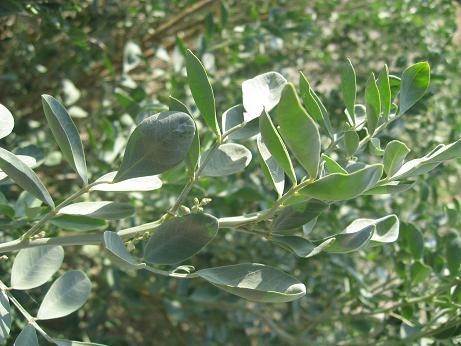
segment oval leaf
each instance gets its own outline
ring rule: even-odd
[[[403,164],[406,157],[410,150],[403,142],[397,140],[393,140],[387,144],[384,154],[383,160],[385,173],[390,177],[394,175],[400,168]]]
[[[285,177],[283,169],[279,165],[271,154],[259,135],[258,134],[257,141],[257,146],[260,160],[260,164],[264,174],[271,183],[276,191],[280,198],[283,194],[285,183]]]
[[[11,285],[14,289],[23,290],[31,289],[40,286],[48,281],[56,272],[62,264],[64,256],[64,249],[60,246],[45,245],[47,246],[24,249],[20,250],[15,259],[12,267],[11,278]]]
[[[359,146],[360,139],[356,131],[352,130],[351,130],[344,132],[342,146],[347,156],[350,157],[356,152]]]
[[[293,277],[275,268],[260,264],[248,263],[198,270],[197,275],[214,285],[230,293],[252,301],[270,303],[277,303],[288,302],[299,299],[306,294],[306,286]]]
[[[206,246],[215,236],[218,230],[218,220],[213,216],[206,214],[190,214],[164,223],[156,230],[147,243],[144,249],[144,257],[147,262],[157,264],[176,264],[189,258]]]
[[[119,171],[112,182],[119,182],[128,179],[159,174],[175,166],[185,159],[188,153],[195,134],[195,126],[194,122],[188,114],[180,112],[162,112],[151,116],[142,121],[136,128],[129,138],[123,159]]]
[[[65,230],[82,231],[89,231],[103,229],[107,227],[107,222],[104,220],[85,216],[79,215],[64,215],[64,214],[53,218],[47,222]]]
[[[325,163],[324,167],[325,167],[330,174],[333,173],[342,173],[347,174],[347,171],[337,162],[332,158],[324,154],[322,154],[321,157]]]
[[[355,233],[367,228],[372,225],[376,227],[376,228],[371,239],[371,241],[378,245],[378,243],[389,243],[394,242],[398,239],[399,233],[399,229],[400,225],[398,217],[393,214],[377,219],[367,219],[363,218],[354,220],[342,233]]]
[[[217,122],[215,102],[213,90],[209,81],[204,67],[199,59],[188,49],[186,56],[186,62],[187,78],[190,89],[198,109],[199,109],[206,123],[217,136],[220,136],[220,130]]]
[[[91,187],[90,191],[99,191],[122,192],[137,192],[152,191],[158,189],[162,187],[162,182],[157,175],[133,178],[121,181],[117,183],[112,182],[117,173],[116,171],[108,173],[101,177],[96,180],[97,185]]]
[[[335,238],[331,238],[321,243],[317,246],[303,237],[288,235],[273,235],[270,240],[277,243],[292,252],[299,257],[304,258],[309,258],[314,256],[318,254],[331,245],[335,240]]]
[[[283,89],[287,82],[287,80],[280,74],[276,72],[267,72],[245,81],[242,84],[242,90],[243,104],[245,111],[244,118],[247,122],[255,118],[259,117],[264,109],[268,112],[276,106],[280,100]]]
[[[12,131],[14,127],[14,119],[12,115],[8,109],[0,103],[0,139],[5,137],[9,135]]]
[[[383,167],[381,164],[375,164],[356,171],[350,174],[337,173],[331,174],[321,178],[298,191],[301,195],[326,201],[334,201],[347,200],[358,196],[367,190],[375,186],[382,175]]]
[[[82,202],[69,205],[62,208],[59,212],[59,214],[74,215],[82,215],[95,218],[109,220],[117,220],[125,218],[133,215],[135,211],[133,206],[128,203],[122,203],[107,201],[99,201],[95,202]]]
[[[11,309],[8,297],[4,291],[0,290],[0,343],[4,343],[7,339],[9,335],[10,332],[12,319],[11,318]]]
[[[293,186],[297,184],[296,175],[287,150],[283,141],[265,110],[264,110],[259,119],[259,126],[261,134],[262,139],[265,145],[271,154],[286,173],[292,182]]]
[[[41,320],[45,320],[58,318],[66,316],[79,309],[89,298],[91,290],[91,283],[86,274],[80,271],[69,271],[64,274],[55,281],[50,288],[43,299],[37,314],[37,318]]]
[[[320,157],[320,136],[316,124],[303,108],[300,103],[293,84],[288,83],[283,90],[281,99],[275,110],[276,118],[280,127],[280,134],[297,159],[309,174],[312,179],[317,176]]]
[[[200,162],[206,162],[206,163],[202,171],[202,176],[224,176],[234,174],[244,170],[250,163],[252,156],[251,152],[247,148],[242,145],[234,143],[221,144],[216,150],[211,151],[209,150],[203,153],[200,159]],[[210,159],[207,155],[211,155]]]
[[[430,65],[426,62],[421,62],[413,65],[407,68],[403,73],[401,78],[400,91],[400,106],[399,113],[402,114],[406,113],[418,100],[422,98],[429,86],[430,80]]]
[[[28,324],[21,332],[16,339],[14,343],[14,346],[39,346],[39,345],[36,332],[34,327],[30,324]]]
[[[78,130],[66,110],[56,99],[49,95],[42,95],[42,102],[44,111],[48,124],[55,139],[62,152],[64,157],[78,174],[82,180],[84,184],[88,183],[87,169],[83,147]]]
[[[17,184],[27,191],[53,208],[54,208],[54,203],[49,193],[34,171],[30,168],[14,154],[0,147],[0,168]]]
[[[299,203],[290,205],[282,209],[275,217],[272,222],[272,229],[275,231],[287,230],[302,226],[312,220],[318,216],[325,210],[330,206],[322,201],[312,199],[306,202]]]
[[[371,239],[374,233],[375,229],[375,225],[371,225],[354,233],[342,233],[320,240],[313,242],[319,245],[330,239],[335,239],[335,241],[329,246],[325,249],[326,252],[333,253],[347,253],[359,250],[367,244]]]

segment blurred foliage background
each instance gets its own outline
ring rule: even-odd
[[[410,63],[428,60],[432,69],[430,93],[411,112],[380,137],[383,144],[398,137],[412,149],[411,158],[418,157],[440,143],[454,142],[461,135],[461,86],[460,67],[461,41],[456,22],[461,17],[458,2],[445,0],[334,0],[292,1],[142,0],[118,1],[104,0],[30,1],[2,0],[0,4],[0,102],[11,110],[16,120],[15,133],[3,140],[2,146],[36,157],[40,166],[38,173],[58,200],[76,189],[75,176],[62,158],[47,129],[39,95],[46,93],[62,99],[82,134],[89,168],[93,179],[116,169],[131,129],[145,116],[165,109],[170,94],[180,99],[196,111],[186,80],[183,53],[186,47],[197,52],[210,75],[216,97],[219,114],[241,101],[241,82],[263,72],[278,71],[295,83],[302,69],[325,104],[337,129],[344,121],[344,106],[339,94],[340,64],[350,57],[356,69],[361,96],[370,71],[379,71],[385,62],[396,76]],[[289,304],[264,305],[242,301],[195,280],[177,280],[141,273],[131,275],[114,268],[97,247],[67,248],[64,269],[83,269],[93,281],[93,298],[80,311],[63,320],[42,324],[56,335],[114,345],[372,345],[455,345],[460,323],[461,294],[450,292],[447,268],[446,255],[451,240],[460,236],[460,161],[442,165],[421,179],[412,190],[394,196],[366,196],[340,207],[334,207],[319,219],[315,232],[321,235],[333,234],[358,217],[378,217],[395,212],[404,224],[398,243],[347,255],[322,254],[311,259],[299,259],[263,239],[242,233],[221,232],[211,245],[189,261],[197,268],[245,262],[260,262],[287,270],[309,286],[306,298]],[[243,173],[222,179],[204,179],[193,190],[187,204],[195,197],[214,199],[205,209],[217,217],[238,215],[264,208],[275,199],[256,161]],[[136,217],[109,225],[113,229],[145,223],[158,218],[173,203],[185,182],[184,165],[163,175],[164,187],[151,193],[132,193],[121,198],[137,205]],[[34,199],[14,186],[2,186],[1,204],[13,206],[18,218],[12,228],[9,215],[0,215],[1,222],[13,230],[7,234],[0,232],[2,242],[20,235],[34,207]],[[19,297],[32,311],[44,289],[38,289]],[[11,261],[0,261],[1,278],[7,280]],[[422,246],[416,249],[406,235],[416,233]],[[202,143],[208,143],[212,134],[201,128]],[[424,263],[425,269],[415,274],[415,262]],[[22,326],[19,317],[14,328],[17,334]],[[448,320],[452,328],[442,328]],[[440,325],[438,332],[429,329]]]

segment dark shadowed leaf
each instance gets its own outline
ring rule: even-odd
[[[39,346],[37,335],[34,327],[30,324],[28,324],[21,332],[16,339],[14,343],[14,346]]]
[[[23,290],[31,289],[40,286],[45,283],[55,274],[62,264],[64,256],[64,249],[60,246],[47,245],[39,247],[23,249],[19,251],[13,263],[11,275],[11,285],[14,289]]]
[[[188,114],[180,112],[161,112],[145,119],[139,124],[131,135],[128,141],[122,163],[118,172],[113,181],[118,182],[136,177],[149,176],[159,174],[175,166],[185,159],[188,153],[194,137],[195,131],[195,126],[194,122]]]
[[[222,118],[222,129],[224,133],[239,125],[244,122],[244,110],[243,105],[237,105],[230,108],[223,113]],[[232,140],[245,139],[249,139],[253,137],[259,133],[259,122],[257,118],[256,118],[246,123],[243,127],[239,129],[234,131],[228,135],[228,138]]]
[[[144,249],[144,258],[147,262],[155,264],[176,264],[189,258],[206,246],[215,236],[218,230],[218,220],[213,216],[206,214],[190,214],[163,223],[151,236]]]
[[[61,339],[54,339],[58,346],[107,346],[102,344],[97,343],[87,342],[74,341]]]
[[[80,271],[68,271],[56,280],[51,286],[42,301],[37,314],[37,318],[41,320],[47,320],[66,316],[79,309],[88,299],[91,291],[91,283],[86,274]]]
[[[49,95],[42,95],[42,102],[44,111],[48,124],[55,139],[62,152],[63,156],[78,174],[85,185],[88,181],[87,169],[83,147],[78,130],[66,110],[56,99]]]
[[[389,194],[393,194],[402,192],[406,191],[411,188],[415,185],[415,181],[405,181],[401,182],[397,181],[390,181],[389,183],[378,185],[368,190],[363,193],[365,195],[370,195]]]
[[[107,251],[112,262],[113,262],[119,266],[123,269],[133,270],[134,269],[141,269],[146,267],[146,264],[139,261],[129,253],[125,246],[123,241],[119,235],[115,232],[105,231],[103,237],[104,245]]]
[[[292,301],[302,298],[306,293],[306,286],[293,277],[275,268],[260,264],[248,263],[199,270],[197,274],[202,278],[216,286],[226,291],[251,301],[270,303],[279,303]]]
[[[287,230],[295,228],[300,227],[318,216],[325,210],[330,206],[324,202],[317,200],[313,199],[306,202],[299,203],[290,205],[282,209],[276,216],[273,220],[272,225],[272,229],[275,231]]]
[[[54,208],[54,203],[48,191],[35,173],[25,163],[12,153],[0,147],[0,169],[4,171],[13,181],[27,191],[53,208]]]

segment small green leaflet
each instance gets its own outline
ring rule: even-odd
[[[355,111],[356,89],[356,76],[354,68],[350,60],[347,58],[347,62],[343,64],[341,71],[341,89],[344,102],[350,118],[349,121],[351,126],[355,126],[356,122]]]
[[[379,91],[376,82],[375,77],[373,73],[371,73],[366,86],[365,92],[366,108],[367,122],[367,126],[370,136],[373,136],[375,130],[378,124],[380,117],[381,107],[381,103]]]
[[[407,68],[403,73],[401,78],[400,95],[400,105],[399,114],[403,114],[407,112],[415,103],[423,97],[429,86],[430,80],[430,65],[426,62],[419,62]]]

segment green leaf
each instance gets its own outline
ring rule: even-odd
[[[369,144],[371,153],[376,156],[383,156],[385,151],[385,150],[381,148],[381,143],[379,138],[373,137],[375,138],[371,138]]]
[[[62,264],[64,256],[64,251],[61,246],[47,245],[42,247],[29,248],[20,250],[15,259],[12,267],[11,278],[11,285],[14,289],[21,290],[26,290],[41,286],[49,280],[58,270]]]
[[[401,84],[401,79],[398,77],[394,75],[389,75],[389,79],[391,94],[391,101],[392,101],[396,98],[399,93]]]
[[[324,202],[317,200],[313,199],[306,202],[299,203],[290,205],[282,209],[276,216],[273,220],[271,226],[273,231],[289,230],[295,228],[300,227],[318,216],[325,210],[330,206]]]
[[[17,184],[27,191],[53,208],[54,208],[54,203],[48,191],[35,173],[23,162],[14,154],[0,147],[0,168]]]
[[[185,104],[175,98],[170,95],[169,111],[175,111],[182,112],[190,115],[194,123],[195,128],[195,132],[193,140],[186,158],[186,164],[188,167],[190,176],[193,176],[195,174],[195,170],[197,166],[200,154],[200,139],[199,134],[196,123],[192,116],[191,112]]]
[[[91,283],[86,274],[81,271],[68,271],[56,280],[51,286],[43,299],[38,311],[37,316],[38,320],[45,320],[58,318],[66,316],[79,309],[89,298],[91,290]]]
[[[78,174],[82,180],[84,184],[88,184],[88,177],[84,151],[78,130],[66,110],[56,99],[49,95],[42,95],[42,102],[44,111],[48,124],[55,139],[63,154],[63,156]]]
[[[243,105],[237,105],[230,108],[223,113],[222,118],[222,126],[223,132],[226,132],[237,126],[245,122],[244,115],[244,110]],[[232,140],[249,139],[255,136],[259,133],[259,120],[256,118],[245,123],[243,127],[229,134],[228,138]]]
[[[58,227],[66,230],[81,231],[89,231],[102,229],[107,227],[107,222],[104,220],[85,216],[77,215],[60,215],[55,217],[48,221],[49,223]]]
[[[461,237],[457,234],[455,235],[450,235],[447,242],[446,247],[446,254],[447,266],[449,270],[451,275],[455,276],[459,275],[460,271],[461,259]]]
[[[377,84],[376,83],[375,77],[372,72],[367,82],[365,92],[366,108],[367,122],[367,126],[370,136],[373,136],[375,130],[378,124],[380,118],[381,104],[380,96]]]
[[[299,299],[306,294],[306,286],[293,277],[275,268],[260,264],[250,263],[241,264],[198,270],[197,275],[214,285],[230,293],[252,301],[270,303],[277,303],[288,302]]]
[[[432,271],[431,267],[425,264],[420,261],[415,261],[411,267],[410,273],[412,282],[414,284],[418,284],[422,282],[427,279],[430,275]]]
[[[350,174],[338,173],[331,174],[321,178],[299,190],[299,194],[308,197],[326,201],[336,201],[352,199],[362,194],[362,193],[376,185],[382,175],[383,167],[381,164],[375,164],[356,171]]]
[[[292,252],[297,256],[303,258],[309,258],[314,256],[325,250],[328,247],[335,241],[335,238],[331,238],[322,243],[317,246],[303,237],[288,235],[274,235],[269,239],[278,244]]]
[[[134,208],[131,204],[127,203],[122,203],[107,201],[97,201],[95,202],[82,202],[71,204],[62,208],[59,212],[59,214],[74,215],[81,215],[95,218],[99,219],[112,220],[117,220],[132,216],[135,212]]]
[[[400,225],[399,220],[397,216],[393,214],[377,219],[372,219],[360,218],[353,221],[341,234],[347,234],[356,233],[370,226],[375,226],[375,229],[371,238],[372,245],[380,245],[383,243],[388,243],[395,242],[398,238]]]
[[[407,68],[403,73],[401,78],[400,99],[400,108],[399,113],[402,114],[406,113],[416,102],[422,98],[429,86],[430,80],[430,65],[426,62],[419,62]]]
[[[415,181],[405,181],[401,182],[397,181],[392,181],[386,184],[378,185],[368,190],[363,193],[365,195],[369,195],[390,194],[394,194],[406,191],[411,188],[415,185]]]
[[[299,82],[301,97],[309,114],[320,126],[324,128],[330,137],[333,138],[333,131],[332,127],[327,111],[314,91],[311,87],[307,79],[304,74],[300,70]]]
[[[0,139],[5,137],[9,135],[12,131],[14,127],[14,119],[12,115],[8,109],[0,103]]]
[[[218,230],[218,220],[213,216],[206,214],[190,214],[185,216],[173,219],[162,224],[151,236],[144,249],[144,257],[147,262],[157,264],[175,264],[183,261],[189,258],[206,246],[215,236]]]
[[[154,175],[150,176],[146,176],[128,179],[115,183],[112,182],[117,173],[116,171],[105,174],[95,181],[102,184],[98,184],[90,188],[90,191],[99,191],[122,192],[137,192],[152,191],[158,189],[162,187],[162,182],[158,176]]]
[[[220,132],[217,120],[214,95],[213,90],[209,81],[204,67],[199,59],[188,49],[186,57],[187,80],[196,104],[202,115],[205,121],[205,122],[218,137],[220,136]]]
[[[202,172],[202,176],[225,176],[237,173],[243,171],[250,163],[252,156],[251,152],[247,148],[242,145],[234,143],[226,143],[221,145],[215,150],[208,150],[201,155],[200,162],[206,162]],[[207,155],[211,155],[210,159]]]
[[[314,244],[319,245],[331,239],[335,239],[335,241],[325,249],[326,252],[335,253],[348,253],[360,250],[362,248],[370,241],[375,231],[376,227],[375,225],[370,225],[353,233],[342,233],[331,236],[320,240],[314,241]]]
[[[186,158],[193,140],[195,132],[195,126],[194,122],[188,114],[180,112],[161,112],[145,119],[139,124],[131,135],[128,141],[123,159],[119,170],[113,181],[118,182],[128,179],[159,174],[174,167]]]
[[[58,346],[107,346],[102,344],[97,343],[87,342],[74,341],[62,339],[54,339]]]
[[[387,65],[384,65],[384,67],[380,74],[379,73],[377,84],[379,92],[381,104],[381,110],[383,114],[384,120],[387,122],[389,119],[392,101],[391,96],[391,90],[389,78],[389,73]]]
[[[356,131],[352,130],[348,130],[350,131],[345,131],[343,137],[343,141],[342,146],[347,156],[350,157],[355,154],[359,146],[360,139]]]
[[[39,346],[39,345],[36,332],[34,327],[30,324],[28,324],[21,332],[16,339],[14,343],[14,346]]]
[[[136,269],[142,269],[146,267],[146,263],[141,263],[129,253],[125,246],[123,241],[119,235],[114,232],[106,231],[103,235],[103,242],[106,249],[112,262],[118,265],[123,269],[127,269],[131,270]]]
[[[322,154],[321,157],[325,163],[325,167],[331,175],[331,173],[339,173],[348,174],[348,172],[338,163],[333,159],[327,155],[326,154]]]
[[[297,184],[296,175],[293,167],[287,150],[283,141],[272,122],[268,114],[264,110],[259,119],[259,126],[262,140],[269,151],[276,161],[282,168],[286,173],[292,182],[293,186]]]
[[[36,159],[33,157],[25,155],[16,155],[16,157],[26,165],[31,168],[33,168],[37,163]],[[8,177],[8,175],[0,169],[0,181]]]
[[[4,343],[6,341],[8,337],[10,332],[12,319],[11,318],[11,309],[8,297],[4,291],[0,289],[0,343]]]
[[[283,195],[284,188],[285,184],[285,176],[283,170],[271,154],[265,144],[262,140],[260,134],[257,137],[257,145],[261,167],[265,176],[269,180],[276,191],[279,198]]]
[[[263,110],[270,111],[279,103],[284,86],[287,84],[287,80],[280,74],[276,72],[267,72],[245,81],[242,84],[242,90],[243,104],[245,111],[244,118],[247,122],[260,116]]]
[[[306,170],[309,174],[312,180],[317,176],[320,157],[320,149],[321,149],[319,132],[315,123],[302,107],[297,96],[293,84],[288,83],[283,90],[281,100],[274,110],[278,122],[280,127],[279,131],[282,137],[296,158]]]
[[[396,172],[392,178],[395,180],[399,180],[427,173],[428,172],[436,167],[443,161],[449,160],[461,157],[461,139],[453,143],[446,145],[440,144],[436,148],[426,155],[424,157],[408,161]]]
[[[388,177],[393,176],[400,168],[403,164],[406,157],[410,150],[403,142],[397,140],[393,140],[387,144],[384,154],[383,160],[384,166],[384,170]]]
[[[355,111],[356,89],[356,76],[354,68],[350,60],[348,58],[346,63],[344,63],[341,70],[341,89],[344,102],[349,115],[351,119],[349,120],[351,125],[356,125]]]
[[[401,230],[401,239],[403,246],[407,249],[414,259],[419,260],[423,259],[424,247],[424,239],[422,234],[420,230],[414,225],[410,223],[403,223]]]

